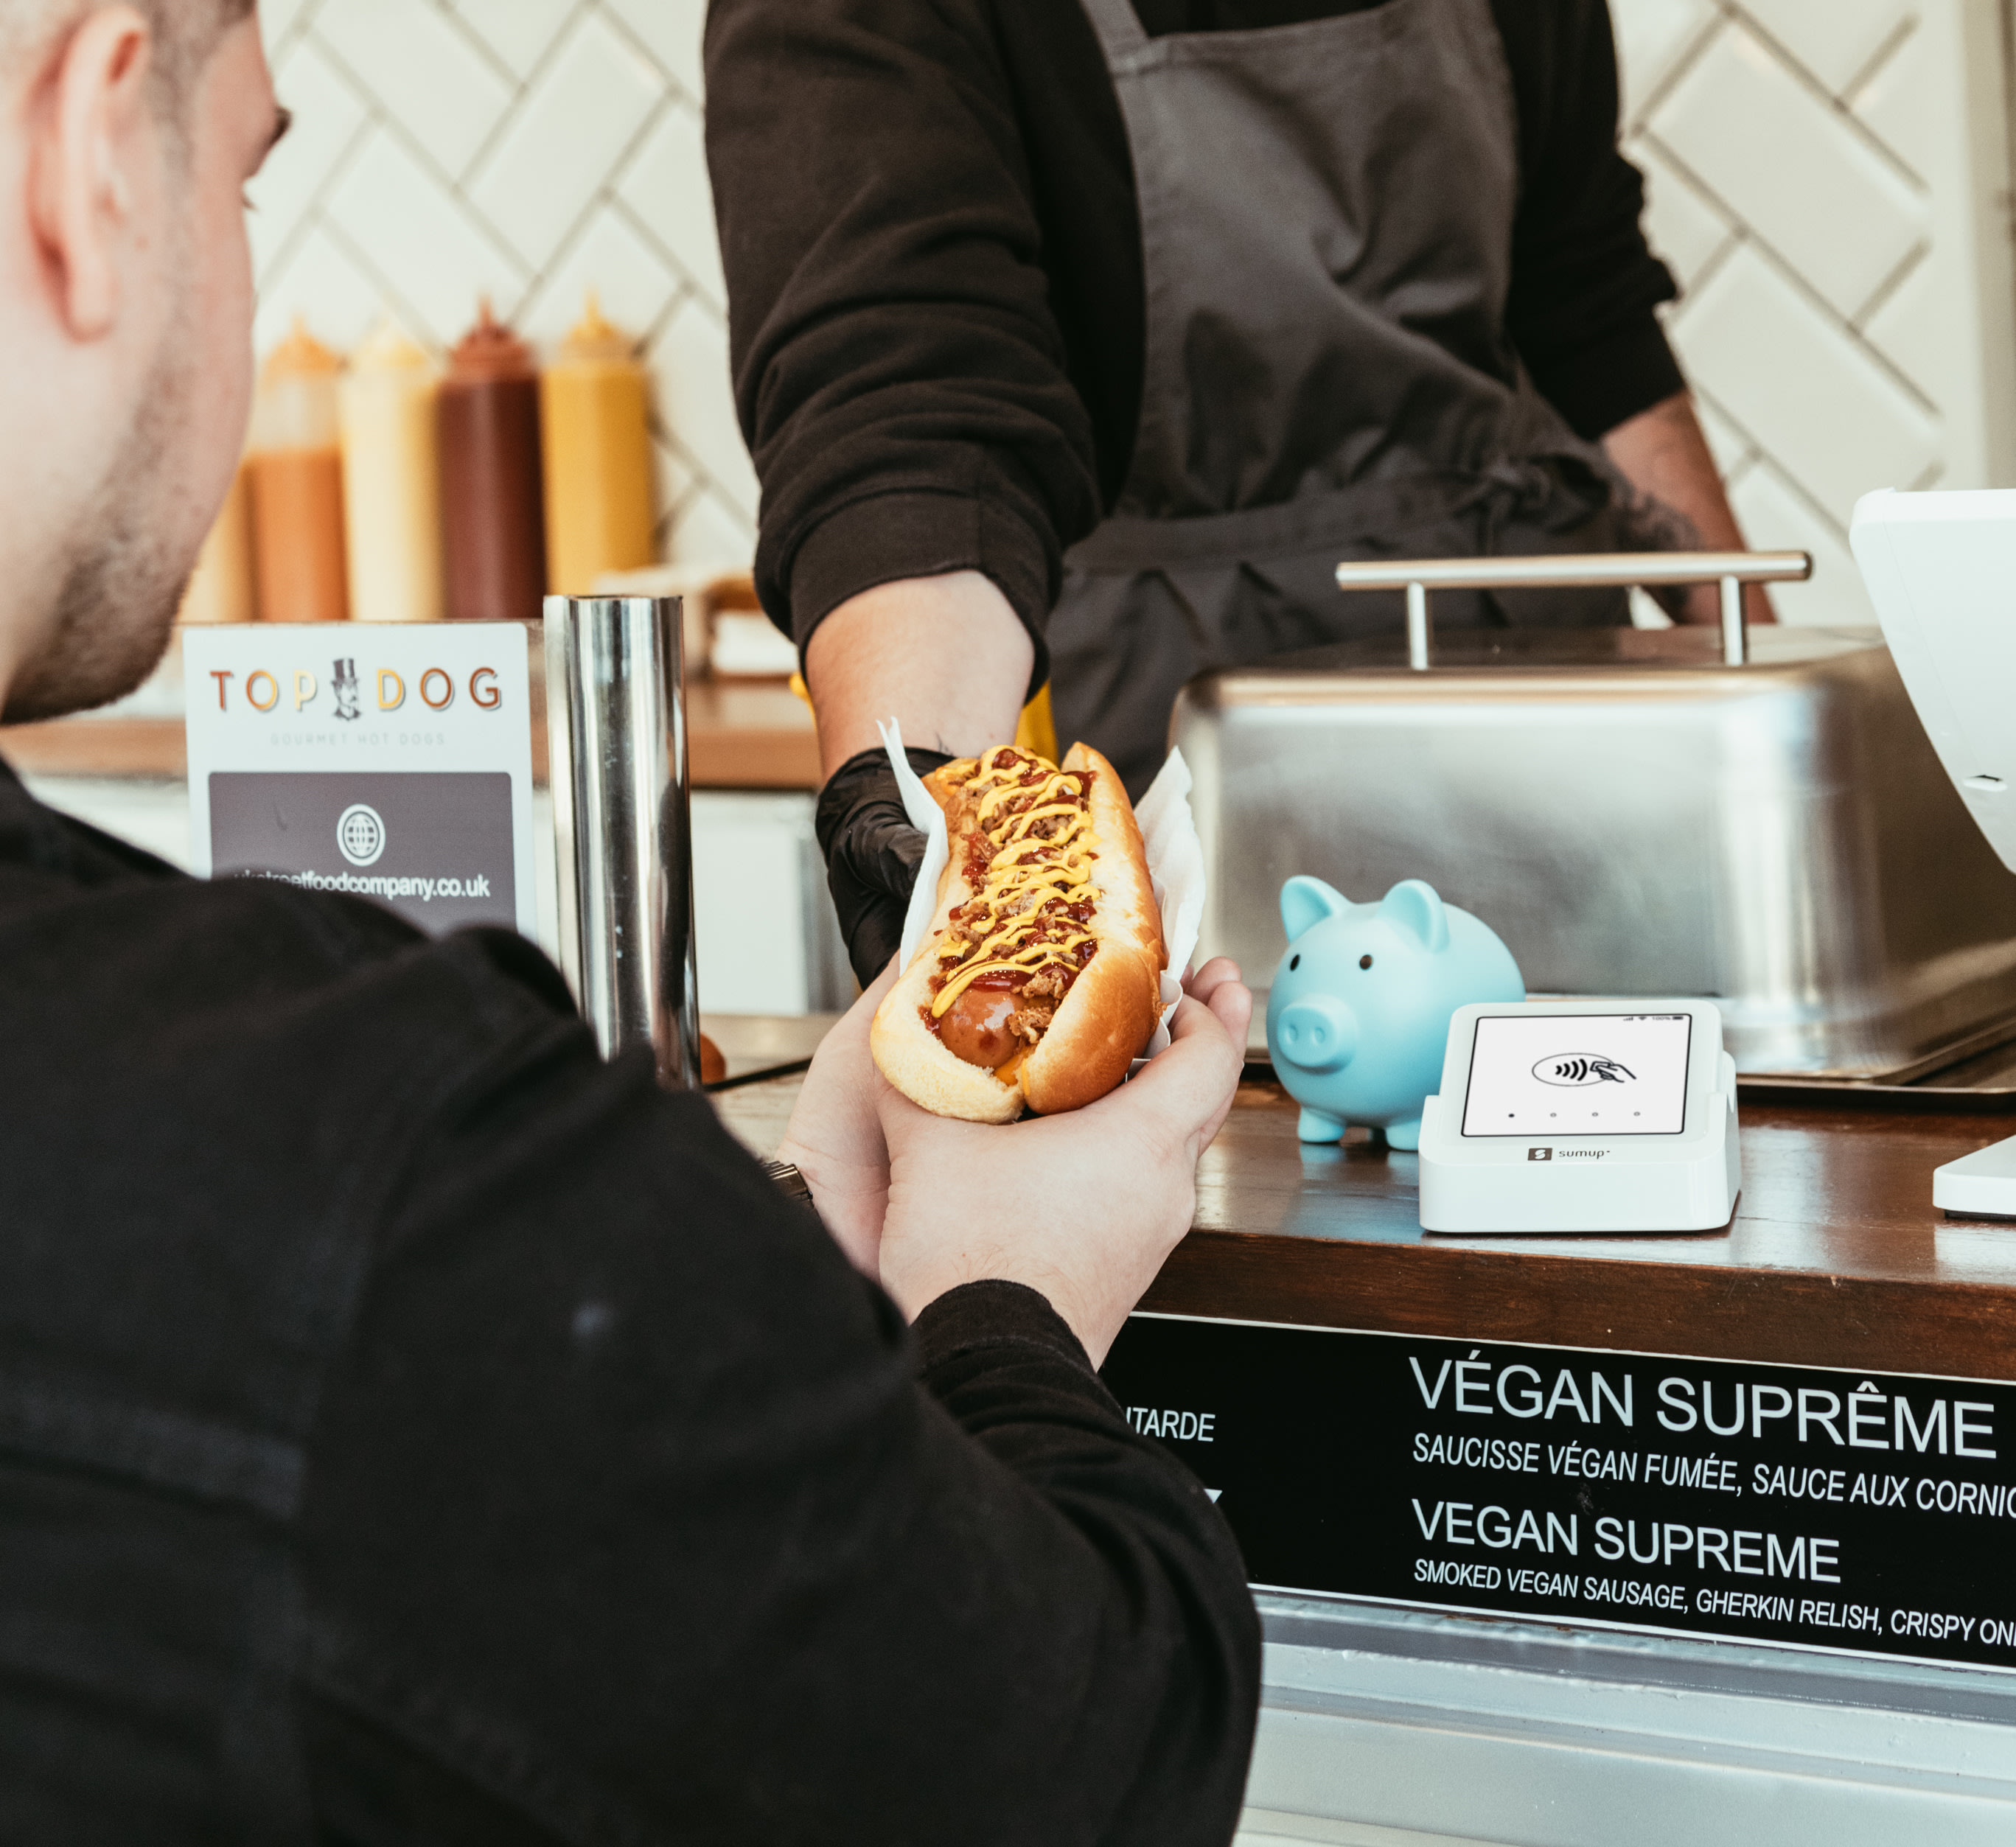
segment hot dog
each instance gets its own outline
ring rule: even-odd
[[[945,812],[951,851],[926,939],[877,1010],[869,1039],[876,1063],[895,1087],[933,1113],[980,1122],[1010,1122],[1026,1107],[1043,1114],[1081,1107],[1114,1089],[1155,1028],[1165,950],[1141,836],[1120,778],[1101,755],[1081,743],[1058,765],[1010,745],[941,766],[924,781]]]

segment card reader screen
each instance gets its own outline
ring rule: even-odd
[[[1691,1015],[1608,1015],[1527,1014],[1479,1017],[1476,1028],[1462,1131],[1463,1136],[1618,1136],[1680,1134],[1684,1130]]]

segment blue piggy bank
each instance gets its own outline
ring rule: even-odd
[[[1417,1149],[1424,1100],[1439,1086],[1449,1022],[1456,1009],[1468,1003],[1524,1000],[1523,980],[1514,958],[1496,934],[1473,915],[1445,903],[1431,886],[1417,879],[1396,884],[1379,903],[1354,904],[1320,879],[1301,875],[1287,880],[1280,902],[1289,946],[1276,971],[1267,1010],[1267,1042],[1278,1078],[1301,1107],[1298,1135],[1303,1142],[1337,1142],[1349,1123],[1382,1129],[1391,1147]]]

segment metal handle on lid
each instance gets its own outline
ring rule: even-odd
[[[563,966],[605,1057],[646,1042],[654,1046],[660,1081],[671,1088],[700,1086],[688,769],[681,654],[681,599],[675,597],[552,597],[545,603],[549,774],[558,861],[559,916]]]
[[[1445,589],[1588,588],[1719,583],[1724,661],[1741,665],[1748,657],[1741,586],[1749,582],[1805,580],[1812,576],[1812,555],[1802,551],[1561,554],[1528,557],[1494,556],[1437,560],[1347,561],[1335,567],[1340,591],[1403,590],[1406,594],[1409,666],[1420,671],[1431,665],[1432,631],[1427,592]]]

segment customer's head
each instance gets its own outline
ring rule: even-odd
[[[250,0],[0,0],[0,711],[9,722],[103,703],[136,685],[160,657],[182,585],[231,478],[243,437],[251,383],[251,273],[242,218],[242,189],[275,137],[279,123]]]

